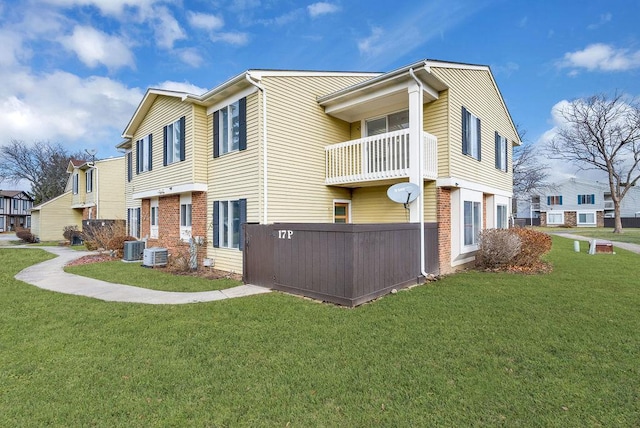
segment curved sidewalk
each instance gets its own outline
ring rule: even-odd
[[[73,260],[92,253],[87,251],[77,251],[64,247],[37,247],[59,256],[55,258],[29,267],[16,274],[15,278],[40,288],[62,293],[89,297],[105,301],[154,304],[182,304],[214,301],[259,294],[268,293],[271,289],[248,284],[227,289],[203,292],[170,292],[146,289],[122,284],[117,284],[67,273],[63,269],[66,264]]]

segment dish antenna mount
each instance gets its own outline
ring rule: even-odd
[[[416,184],[408,182],[404,182],[395,184],[388,188],[387,192],[387,196],[394,202],[403,204],[405,209],[408,209],[408,204],[416,199],[419,195],[419,188]]]

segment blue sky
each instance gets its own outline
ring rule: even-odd
[[[14,139],[27,141],[48,140],[65,144],[72,150],[97,149],[99,159],[119,155],[114,146],[121,141],[120,135],[148,87],[176,89],[200,93],[249,68],[357,71],[388,71],[424,58],[490,65],[515,122],[527,131],[526,139],[540,144],[550,137],[558,120],[553,113],[554,106],[572,99],[616,90],[634,97],[640,95],[640,36],[637,23],[640,13],[637,0],[578,1],[462,0],[403,1],[357,0],[300,1],[288,0],[185,0],[179,1],[143,0],[0,0],[0,146]]]

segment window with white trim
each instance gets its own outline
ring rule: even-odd
[[[3,210],[4,208],[4,198],[2,197],[0,197],[0,210]]]
[[[129,235],[140,239],[140,214],[141,208],[129,208],[127,211],[127,220],[129,232]]]
[[[247,145],[246,126],[246,96],[214,112],[213,117],[214,159],[224,154],[232,152],[245,150]]]
[[[88,169],[85,174],[86,182],[86,192],[90,194],[93,190],[93,169]]]
[[[547,196],[547,205],[562,205],[562,196]]]
[[[480,119],[467,110],[465,107],[462,107],[462,153],[478,160],[481,160],[481,124]]]
[[[136,141],[136,172],[139,173],[153,170],[152,169],[152,135],[150,134],[140,140]],[[172,145],[174,140],[174,136],[171,137]],[[178,144],[180,142],[178,134]],[[172,133],[173,131],[173,123],[172,126]],[[177,150],[179,151],[179,145]],[[179,125],[178,130],[179,132]]]
[[[409,110],[404,110],[381,117],[373,118],[365,120],[365,128],[366,136],[371,136],[399,130],[406,129],[409,127]]]
[[[596,225],[596,212],[592,211],[588,211],[590,212],[578,212],[577,215],[577,224],[580,225]]]
[[[481,229],[481,219],[482,211],[480,202],[472,201],[464,201],[463,206],[464,214],[463,212],[464,226],[464,245],[467,246],[477,245],[480,231]]]
[[[214,201],[214,214],[213,235],[214,247],[223,248],[243,249],[243,235],[242,224],[246,222],[246,199],[241,199],[237,200]]]
[[[500,170],[506,172],[508,171],[507,164],[508,149],[507,138],[502,136],[496,132],[495,135],[495,159],[496,157],[495,167]]]
[[[158,198],[153,198],[150,202],[150,239],[157,239],[159,236],[159,203]]]
[[[578,195],[577,199],[578,199],[577,203],[580,205],[591,204],[595,204],[595,194],[584,194],[582,195]]]
[[[167,165],[185,160],[185,117],[182,117],[169,125],[165,126],[163,134],[164,139],[163,150],[163,165]]]
[[[496,228],[500,229],[504,229],[508,228],[508,214],[507,205],[498,204],[497,206],[496,204]]]
[[[563,210],[558,212],[547,212],[547,224],[550,225],[563,225],[564,223],[564,214]]]
[[[192,234],[192,198],[190,193],[186,194],[180,195],[180,239],[188,243],[191,238]]]
[[[72,177],[72,188],[73,194],[78,194],[79,180],[78,174],[79,173],[75,172]]]

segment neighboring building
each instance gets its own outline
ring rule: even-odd
[[[18,190],[0,190],[0,232],[10,231],[14,231],[20,228],[31,228],[31,218],[30,211],[33,205],[33,200],[26,192]]]
[[[613,202],[608,184],[572,178],[558,183],[542,194],[532,197],[530,210],[535,218],[539,217],[541,226],[604,227],[604,218],[611,218],[615,216]],[[631,188],[621,203],[621,217],[640,217],[640,189]]]
[[[473,261],[481,228],[507,227],[512,190],[512,146],[521,143],[489,67],[427,60],[386,73],[247,70],[202,95],[152,89],[148,90],[124,131],[120,149],[126,150],[126,203],[129,234],[150,240],[148,246],[178,247],[193,237],[207,238],[206,256],[214,259],[217,269],[242,272],[242,223],[385,223],[424,222],[438,223],[440,274]],[[386,192],[391,184],[408,181],[418,185],[425,193],[409,205],[409,211],[388,199]]]
[[[71,160],[67,170],[69,177],[63,194],[32,209],[33,222],[31,232],[41,240],[58,240],[63,239],[63,231],[65,226],[76,226],[82,230],[82,220],[103,219],[124,219],[125,206],[124,187],[124,180],[125,168],[124,157],[119,157],[95,161]]]

